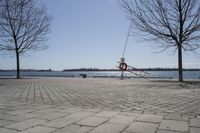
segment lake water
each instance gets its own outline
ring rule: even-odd
[[[47,71],[42,71],[38,72],[21,72],[21,76],[26,77],[80,77],[81,74],[86,74],[88,78],[89,77],[118,77],[122,74],[121,73],[120,71],[76,71],[72,72],[54,71],[45,72]],[[155,78],[157,77],[162,78],[170,78],[177,79],[178,77],[178,72],[176,71],[148,71],[146,72],[150,73],[150,77]],[[200,79],[200,71],[184,71],[183,73],[184,79]],[[17,74],[16,73],[15,71],[7,71],[5,72],[0,72],[0,77],[13,77]],[[125,72],[124,75],[128,77],[139,77],[136,75],[132,74],[128,72]]]

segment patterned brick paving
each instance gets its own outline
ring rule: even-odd
[[[129,80],[123,81],[116,79],[69,79],[71,78],[63,79],[47,79],[41,78],[43,79],[22,79],[18,81],[14,80],[1,80],[1,84],[0,89],[1,92],[0,97],[6,99],[10,101],[14,101],[30,103],[46,104],[67,105],[71,105],[80,107],[97,108],[102,108],[114,110],[129,111],[129,112],[136,111],[146,111],[150,113],[164,113],[177,112],[190,115],[200,115],[200,84],[181,84],[173,82],[168,83],[166,82],[154,82],[145,80]]]
[[[131,133],[135,132],[148,133],[200,133],[200,83],[196,82],[178,83],[173,81],[167,82],[132,79],[125,80],[113,79],[85,78],[87,79],[75,78],[31,78],[17,80],[13,79],[0,79],[0,132],[9,133],[21,132],[24,133],[34,132],[49,133],[53,132],[57,133],[66,132],[72,133],[76,132],[81,133],[85,133],[89,132],[94,133]]]

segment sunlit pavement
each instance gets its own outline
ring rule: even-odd
[[[118,80],[120,79],[80,78],[29,78],[20,80],[10,79],[0,79],[0,133],[14,133],[18,132],[27,133],[105,133],[200,133],[200,83],[179,83],[171,81],[169,82],[162,82],[136,79]]]

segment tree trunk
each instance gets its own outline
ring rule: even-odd
[[[178,68],[179,78],[179,82],[182,82],[183,80],[183,74],[182,61],[182,48],[180,44],[178,47]]]
[[[16,51],[16,62],[17,70],[17,74],[16,78],[19,79],[20,77],[20,67],[19,54],[17,49]]]

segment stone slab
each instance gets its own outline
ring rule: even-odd
[[[113,117],[119,113],[120,112],[112,111],[102,111],[94,115],[101,117]]]
[[[61,110],[58,112],[63,113],[74,113],[81,112],[83,110],[80,108],[69,108]]]
[[[90,132],[88,133],[119,133],[125,129],[126,127],[126,125],[111,123],[106,123],[102,125],[98,127],[97,127],[93,130]]]
[[[69,125],[71,126],[68,126],[62,129],[57,129],[56,132],[53,133],[88,133],[88,131],[89,131],[93,128],[85,126],[73,125]]]
[[[0,119],[4,119],[9,117],[14,115],[11,115],[0,113]]]
[[[188,122],[184,121],[180,121],[170,120],[163,120],[160,125],[159,129],[169,130],[180,131],[184,132],[185,130],[185,132],[189,130],[189,128],[188,130],[189,126]]]
[[[192,127],[190,129],[190,133],[200,133],[200,128]]]
[[[40,126],[36,126],[34,127],[33,127],[21,132],[22,133],[51,133],[57,129],[46,127]]]
[[[94,127],[98,126],[103,123],[107,121],[108,119],[107,118],[95,117],[91,116],[93,117],[89,117],[78,122],[75,124],[81,125]]]
[[[140,113],[136,113],[126,112],[120,112],[119,115],[130,116],[138,117],[142,115]]]
[[[76,122],[80,120],[88,117],[94,115],[94,112],[77,112],[79,113],[74,113],[65,117],[65,118],[69,120],[76,121]]]
[[[199,119],[195,118],[197,119],[190,119],[190,126],[197,127],[199,127],[200,129],[200,119]]]
[[[63,113],[57,112],[52,112],[54,113],[45,114],[47,115],[42,115],[36,118],[38,118],[48,120],[53,120],[57,118],[60,118],[71,114],[67,113]]]
[[[60,111],[60,109],[52,108],[49,108],[45,109],[41,109],[33,112],[33,113],[40,114],[47,114],[55,112]]]
[[[17,133],[17,131],[12,130],[8,129],[0,128],[0,133]]]
[[[162,121],[163,117],[164,116],[158,115],[144,114],[137,118],[137,121],[146,122],[154,123],[158,123]]]
[[[8,120],[2,119],[4,120],[0,120],[0,127],[6,126],[12,124],[16,123],[16,122]]]
[[[132,114],[132,116],[122,115],[117,115],[115,117],[111,118],[112,119],[108,122],[112,123],[115,123],[127,125],[131,124],[133,121],[137,119],[138,115],[133,116]]]
[[[139,122],[135,122],[131,124],[125,131],[127,132],[142,133],[155,133],[156,130],[158,126],[158,124],[151,123]]]
[[[30,120],[20,121],[22,122],[17,122],[17,123],[6,126],[6,128],[17,130],[23,130],[34,126],[47,122],[45,120],[37,119],[28,119]]]
[[[101,111],[102,110],[91,108],[93,109],[84,109],[83,111],[89,112],[93,112],[96,113]]]
[[[4,119],[8,120],[17,121],[22,121],[32,118],[39,116],[40,114],[26,113],[27,114],[22,114],[14,116],[10,116]]]
[[[164,130],[159,130],[155,133],[188,133],[186,132],[180,132],[176,131]]]
[[[165,119],[170,120],[185,121],[188,121],[189,117],[185,116],[186,115],[182,115],[179,113],[171,113],[167,115],[163,118]]]
[[[30,109],[21,109],[19,110],[15,111],[17,110],[13,111],[6,112],[6,114],[14,115],[18,115],[28,113],[35,111],[36,110]]]
[[[46,123],[41,124],[44,126],[55,128],[62,128],[67,126],[75,122],[74,120],[70,120],[66,118],[58,118],[60,119],[56,119]]]

